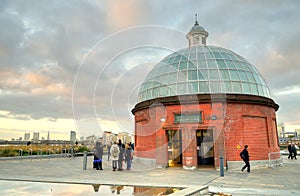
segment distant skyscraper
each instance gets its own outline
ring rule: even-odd
[[[71,131],[70,134],[70,141],[73,143],[77,142],[76,141],[76,132],[75,131]]]
[[[50,139],[50,134],[48,130],[47,140],[49,141]]]
[[[25,133],[24,137],[24,141],[29,141],[30,139],[30,133]]]
[[[31,140],[35,141],[39,141],[39,132],[34,132],[33,135],[33,139]]]

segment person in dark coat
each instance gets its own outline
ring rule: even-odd
[[[119,150],[120,150],[118,162],[118,171],[119,171],[123,170],[123,162],[125,149],[125,145],[121,142],[121,139],[119,139],[118,142]]]
[[[103,170],[102,165],[103,148],[102,144],[100,143],[102,142],[96,142],[95,147],[93,150],[94,160],[93,164],[93,168],[95,168],[97,170]]]
[[[112,143],[110,142],[107,146],[107,154],[108,158],[107,161],[109,161],[111,153],[110,154],[110,150]]]
[[[291,143],[289,143],[288,148],[289,155],[288,158],[289,159],[293,157],[292,151],[292,147]]]
[[[247,172],[250,173],[250,166],[249,159],[250,161],[249,156],[250,158],[248,151],[248,145],[245,145],[243,151],[241,153],[241,157],[245,163],[245,166],[240,170],[243,171],[247,168]]]
[[[130,170],[131,168],[131,163],[133,154],[131,153],[133,153],[132,150],[131,145],[129,142],[127,145],[126,143],[125,150],[125,161],[127,165],[126,170]]]
[[[291,159],[295,158],[295,160],[297,160],[297,156],[296,158],[297,154],[297,149],[294,143],[292,143],[291,149],[292,155]]]

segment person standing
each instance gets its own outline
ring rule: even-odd
[[[288,158],[289,159],[293,157],[292,151],[292,147],[291,143],[289,143],[288,148],[289,155]]]
[[[94,159],[93,166],[96,170],[103,170],[102,165],[103,148],[102,144],[100,143],[102,142],[96,142],[95,148],[93,150]]]
[[[247,172],[250,173],[250,165],[249,160],[250,162],[249,156],[250,158],[248,151],[248,145],[245,145],[243,150],[240,154],[241,157],[245,163],[245,167],[244,165],[243,168],[240,170],[243,171],[247,168]]]
[[[113,171],[116,171],[119,157],[120,152],[119,147],[115,141],[114,144],[113,143],[110,149],[111,158]]]
[[[111,144],[112,146],[111,141],[107,146],[107,153],[108,157],[107,161],[109,161],[110,155],[111,153],[110,152]]]
[[[297,160],[297,156],[296,158],[297,154],[297,149],[294,143],[292,143],[291,149],[292,155],[291,159],[295,158],[295,160]]]
[[[118,171],[122,171],[123,169],[123,162],[124,158],[125,146],[121,141],[121,139],[117,140],[119,141],[118,144],[120,152],[119,154],[118,165]]]
[[[127,145],[126,143],[125,150],[125,161],[127,165],[126,170],[130,170],[131,168],[131,163],[133,154],[132,150],[131,145],[129,142]]]

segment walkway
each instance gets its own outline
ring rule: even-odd
[[[250,174],[246,172],[241,172],[239,167],[235,170],[226,171],[224,177],[220,177],[219,172],[214,169],[199,169],[192,171],[187,171],[180,168],[170,168],[164,169],[150,168],[144,165],[133,162],[132,170],[128,171],[111,171],[110,162],[105,160],[103,165],[104,171],[92,170],[92,157],[88,156],[88,166],[87,170],[83,170],[83,161],[82,157],[70,158],[55,158],[30,160],[0,160],[0,180],[26,181],[35,182],[47,182],[81,184],[96,184],[109,185],[113,184],[133,186],[177,187],[188,187],[208,185],[211,192],[215,192],[230,193],[234,195],[300,195],[300,182],[299,178],[300,174],[300,161],[294,160],[289,160],[284,158],[284,165],[276,168],[253,168]]]

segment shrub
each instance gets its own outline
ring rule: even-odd
[[[14,151],[16,150],[7,149],[3,149],[5,150],[1,150],[0,153],[0,157],[7,157],[18,156],[18,152]]]

